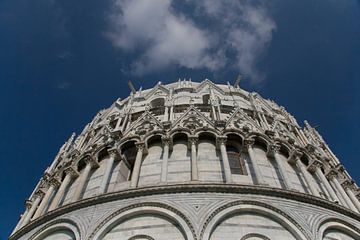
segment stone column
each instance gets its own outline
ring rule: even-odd
[[[198,174],[197,157],[197,153],[196,146],[198,139],[198,137],[196,136],[189,136],[189,138],[188,139],[191,151],[191,180],[193,181],[197,181],[198,179]]]
[[[276,144],[272,144],[271,146],[270,144],[269,150],[267,155],[270,156],[274,157],[274,158],[276,162],[282,178],[286,189],[291,190],[293,189],[292,185],[287,175],[287,173],[282,160],[280,158],[279,153],[280,149],[280,145]]]
[[[17,231],[23,224],[24,220],[28,214],[30,209],[32,205],[30,200],[26,200],[25,205],[25,210],[23,214],[22,214],[20,219],[18,223],[12,232],[11,235]]]
[[[356,197],[353,191],[353,190],[357,190],[356,189],[354,185],[354,182],[350,181],[351,180],[347,180],[343,182],[342,185],[350,199],[355,207],[357,208],[358,212],[360,212],[360,203]]]
[[[126,128],[127,121],[129,116],[129,113],[126,113],[124,120],[121,127],[121,132],[124,132]]]
[[[254,139],[245,139],[244,142],[245,149],[246,149],[249,155],[250,161],[251,161],[254,172],[255,182],[257,184],[265,185],[265,183],[261,174],[260,169],[259,167],[253,151],[253,147],[252,147],[255,141]]]
[[[226,183],[231,183],[232,181],[232,175],[228,158],[226,147],[226,145],[225,145],[227,137],[225,136],[221,136],[223,137],[217,137],[217,145],[219,146],[221,154],[223,165],[225,176]]]
[[[77,177],[78,175],[77,171],[71,167],[68,168],[64,170],[65,174],[65,177],[62,182],[54,198],[53,199],[51,205],[50,203],[49,211],[51,211],[58,207],[59,204],[66,190],[72,179]]]
[[[323,173],[321,169],[322,164],[321,162],[317,160],[314,160],[309,164],[308,169],[310,172],[314,172],[316,175],[324,185],[327,191],[334,202],[339,202],[339,200],[336,194],[331,186],[329,182]]]
[[[346,193],[337,179],[338,173],[333,169],[331,169],[327,174],[326,176],[328,177],[330,181],[335,187],[342,197],[343,201],[343,205],[346,206],[352,210],[356,212],[358,211],[352,202],[349,197]]]
[[[104,174],[103,174],[101,183],[99,189],[99,194],[102,194],[107,192],[107,188],[111,177],[111,172],[115,161],[119,156],[119,154],[117,150],[115,149],[110,149],[108,150],[109,154],[109,159],[106,160],[106,166]]]
[[[120,125],[123,118],[124,117],[120,115],[116,124],[115,129],[116,130],[118,130],[121,126]]]
[[[55,178],[51,178],[49,182],[49,187],[46,192],[45,195],[42,200],[34,215],[33,219],[35,219],[44,213],[45,210],[47,205],[49,204],[49,201],[54,192],[59,186],[60,185],[59,180],[58,180]]]
[[[136,157],[132,173],[131,177],[131,181],[130,185],[132,188],[136,188],[138,185],[139,178],[141,166],[142,160],[143,152],[145,148],[145,143],[143,142],[138,142],[140,143],[136,143],[137,151]]]
[[[302,154],[296,151],[292,151],[290,154],[289,161],[290,162],[295,164],[302,174],[308,187],[309,187],[311,194],[317,196],[317,197],[321,197],[318,190],[314,184],[313,180],[310,178],[308,174],[309,174],[306,168],[302,162],[301,161],[299,157]]]
[[[162,167],[161,172],[161,182],[167,182],[168,162],[169,150],[169,147],[171,143],[171,139],[168,137],[162,137],[163,147]]]
[[[174,106],[175,105],[171,104],[170,111],[170,121],[172,122],[174,119]]]
[[[34,201],[33,199],[32,205],[30,209],[26,215],[23,221],[22,226],[23,226],[27,225],[30,221],[39,204],[41,200],[45,193],[40,190],[38,190],[34,195]]]
[[[82,193],[84,189],[85,183],[87,182],[90,172],[93,167],[98,167],[98,162],[97,164],[96,160],[89,156],[87,156],[86,160],[85,158],[86,166],[83,172],[81,174],[80,172],[79,182],[76,188],[73,198],[73,202],[78,201],[81,197]]]

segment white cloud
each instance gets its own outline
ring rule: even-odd
[[[264,6],[259,4],[253,6],[247,1],[228,0],[224,1],[212,0],[189,0],[185,3],[194,9],[192,16],[175,8],[173,0],[115,0],[110,20],[110,27],[106,34],[114,46],[130,53],[134,53],[137,57],[131,65],[133,73],[141,75],[151,72],[158,71],[170,66],[179,66],[194,69],[205,68],[215,72],[225,67],[234,68],[254,81],[261,81],[264,76],[256,70],[256,62],[271,40],[275,24],[268,15]],[[199,18],[210,24],[201,24],[197,22]],[[229,52],[236,57],[231,59]]]

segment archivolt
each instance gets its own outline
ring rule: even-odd
[[[155,239],[147,235],[137,235],[135,236],[134,236],[128,239],[129,240],[144,239],[151,240],[155,240]]]
[[[328,218],[321,222],[320,222],[317,232],[317,237],[318,239],[322,239],[324,235],[327,230],[338,230],[347,234],[356,239],[360,239],[360,229],[357,227],[343,220],[335,218]]]
[[[186,235],[187,239],[192,239],[197,240],[196,232],[190,220],[182,213],[178,210],[172,207],[162,203],[154,202],[149,202],[145,203],[140,203],[127,206],[116,211],[104,218],[101,222],[90,235],[88,239],[100,239],[116,224],[120,221],[127,218],[132,216],[136,216],[145,213],[152,213],[161,215],[166,217],[176,222],[181,228],[180,230]]]
[[[75,236],[75,240],[80,240],[81,238],[80,232],[78,227],[76,223],[74,221],[67,219],[57,219],[46,224],[33,234],[29,239],[29,240],[38,239],[46,236],[49,234],[58,230],[67,230],[72,232]]]
[[[221,206],[217,209],[208,217],[203,225],[199,238],[208,240],[211,234],[214,230],[217,225],[228,216],[237,212],[245,212],[243,211],[252,212],[256,212],[269,217],[274,220],[280,223],[288,230],[298,239],[310,239],[308,233],[293,219],[289,215],[282,211],[270,205],[261,202],[245,200],[238,200],[240,201],[231,202]]]
[[[251,234],[247,234],[240,239],[241,240],[246,240],[252,237],[255,237],[260,238],[264,240],[269,240],[271,239],[263,235],[255,233],[249,233]]]

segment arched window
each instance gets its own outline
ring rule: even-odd
[[[230,166],[230,169],[232,174],[247,175],[247,172],[244,157],[238,149],[239,148],[229,145],[227,146],[226,147],[227,153]]]
[[[153,114],[158,115],[163,115],[165,110],[165,102],[164,98],[157,98],[155,99],[150,102],[151,110],[150,110]]]
[[[206,94],[202,96],[204,106],[205,105],[206,105],[210,104],[210,100],[208,99],[210,99],[210,95],[208,94]]]

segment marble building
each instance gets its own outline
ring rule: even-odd
[[[35,240],[99,240],[169,240],[191,239],[212,240],[356,240],[360,239],[360,190],[318,132],[305,121],[304,128],[300,127],[292,115],[274,102],[263,98],[256,93],[243,90],[237,86],[215,84],[207,79],[199,83],[186,80],[164,85],[159,82],[153,89],[134,91],[126,99],[119,99],[108,108],[100,111],[78,136],[72,135],[62,147],[52,163],[47,169],[25,204],[25,209],[9,240]]]

